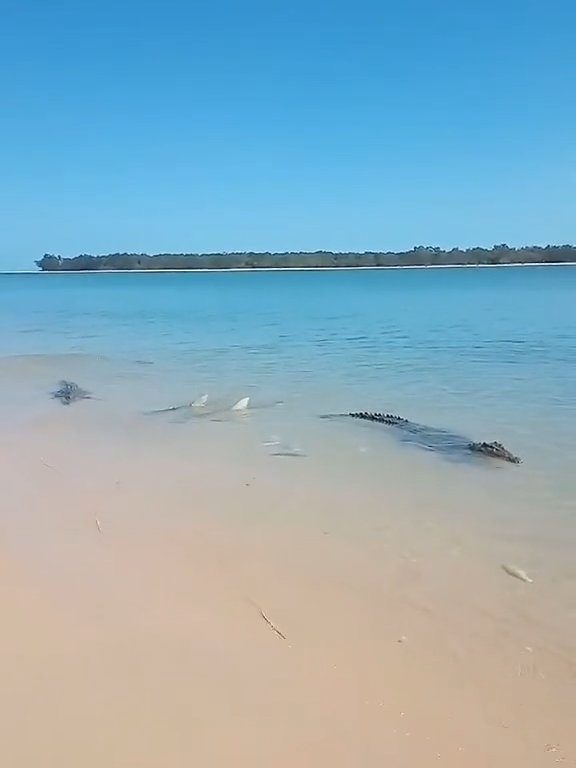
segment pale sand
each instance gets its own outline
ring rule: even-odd
[[[4,432],[0,444],[0,604],[2,619],[0,764],[9,768],[140,768],[207,766],[330,768],[439,765],[475,767],[576,765],[576,683],[573,584],[536,573],[534,585],[511,579],[499,567],[507,545],[491,546],[469,515],[450,514],[457,495],[445,495],[446,510],[438,510],[399,464],[379,479],[358,461],[348,468],[333,455],[324,465],[305,459],[272,459],[258,445],[247,451],[245,432],[227,424],[168,430],[161,422],[129,419],[107,423],[97,405],[57,410],[28,428]],[[261,609],[287,638],[280,638],[259,614]],[[99,424],[87,414],[98,412]]]
[[[222,272],[243,273],[270,272],[334,272],[395,270],[450,269],[498,269],[504,267],[529,267],[576,266],[576,262],[513,262],[515,263],[492,264],[443,264],[346,267],[273,267],[247,268],[197,268],[175,269],[136,269],[118,270],[118,269],[43,271],[39,269],[33,270],[16,270],[0,271],[0,274],[13,275],[33,274],[38,275],[67,275],[122,274],[130,273],[147,274],[204,273]]]

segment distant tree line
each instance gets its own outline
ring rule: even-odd
[[[320,268],[461,265],[488,265],[534,263],[557,263],[576,262],[576,246],[568,245],[528,246],[520,248],[513,248],[501,243],[490,248],[453,249],[449,250],[428,246],[419,246],[405,252],[332,252],[328,251],[271,253],[267,252],[208,253],[202,254],[141,254],[119,253],[98,256],[83,254],[70,259],[46,253],[36,264],[43,271],[149,270],[168,269],[213,269]]]

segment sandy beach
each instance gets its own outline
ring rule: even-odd
[[[167,269],[163,268],[147,269],[113,270],[108,269],[90,270],[69,270],[42,271],[37,269],[31,270],[14,270],[0,271],[0,274],[54,274],[58,275],[67,274],[73,275],[130,273],[143,274],[214,273],[224,272],[239,273],[284,272],[335,272],[399,270],[471,269],[488,269],[526,267],[567,267],[576,266],[576,262],[512,262],[497,264],[445,264],[411,265],[367,266],[312,267],[249,267],[237,268],[233,267],[219,268],[199,268]]]
[[[57,408],[26,425],[5,430],[0,445],[0,482],[3,489],[0,548],[3,631],[1,715],[3,765],[18,768],[204,766],[398,766],[433,765],[477,767],[573,765],[576,760],[574,614],[570,583],[533,570],[532,585],[505,575],[500,563],[518,555],[511,538],[493,549],[483,525],[458,508],[459,488],[432,503],[424,485],[404,481],[402,464],[388,468],[379,479],[361,463],[330,456],[323,466],[296,458],[269,457],[258,447],[247,451],[245,429],[237,424],[199,424],[194,431],[167,429],[163,421],[106,415],[105,403]]]

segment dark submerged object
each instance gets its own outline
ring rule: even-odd
[[[503,460],[516,464],[521,463],[521,459],[510,452],[500,442],[474,442],[463,436],[445,430],[416,423],[390,413],[377,413],[365,412],[351,412],[345,415],[352,418],[379,423],[399,428],[402,440],[426,449],[439,451],[450,454],[459,455],[469,452]]]
[[[69,405],[80,400],[89,399],[91,398],[90,394],[75,383],[70,381],[62,380],[59,384],[59,388],[53,393],[53,397],[59,400],[64,405]]]

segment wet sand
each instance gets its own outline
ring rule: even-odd
[[[219,766],[330,768],[439,765],[475,767],[576,765],[576,679],[574,577],[568,552],[563,570],[548,569],[526,545],[514,521],[499,520],[501,536],[495,541],[492,518],[478,514],[485,501],[479,493],[462,509],[467,469],[462,469],[462,485],[431,493],[425,455],[416,480],[401,459],[384,461],[379,475],[363,453],[353,458],[328,450],[324,459],[272,457],[241,422],[168,425],[164,420],[106,414],[106,405],[97,402],[47,411],[4,431],[0,440],[1,517],[0,522],[0,604],[3,618],[0,707],[2,764],[14,768],[95,768]],[[535,577],[532,585],[509,577],[500,566],[511,558]]]

